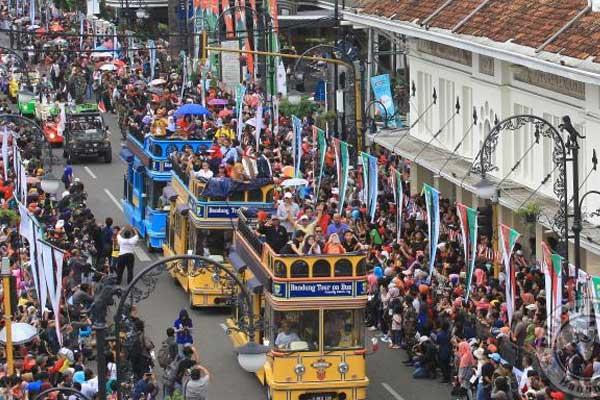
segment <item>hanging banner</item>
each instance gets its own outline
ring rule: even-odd
[[[154,79],[155,75],[156,63],[157,59],[156,58],[156,46],[154,41],[152,40],[148,40],[147,43],[147,48],[149,52],[150,58],[150,80]]]
[[[401,231],[402,223],[402,216],[404,199],[403,192],[403,180],[402,173],[395,169],[396,168],[391,168],[391,174],[392,188],[394,197],[394,201],[396,205],[396,239],[398,243],[402,237]]]
[[[256,108],[255,119],[255,125],[256,123],[255,130],[256,150],[259,151],[259,147],[261,142],[261,132],[263,128],[263,107],[262,103],[259,103]]]
[[[336,138],[332,138],[332,142],[336,158],[336,162],[339,196],[339,203],[338,212],[342,212],[344,208],[349,171],[349,158],[348,145],[347,143]]]
[[[302,154],[302,121],[298,118],[292,114],[293,139],[293,151],[294,169],[295,177],[298,178],[300,177],[300,170]]]
[[[317,141],[319,156],[319,171],[317,183],[317,187],[315,191],[317,202],[319,198],[319,192],[324,168],[325,156],[327,149],[327,144],[325,136],[325,132],[320,128],[316,128],[317,130]]]
[[[509,326],[512,322],[512,318],[514,313],[515,298],[516,292],[516,271],[513,270],[512,259],[512,253],[519,237],[520,233],[506,225],[500,223],[499,236],[499,243],[502,253],[502,258],[504,266],[505,278],[505,293]]]
[[[238,82],[235,93],[236,104],[236,108],[238,120],[237,125],[237,139],[241,141],[243,130],[244,125],[242,120],[243,114],[243,110],[244,98],[246,91],[246,87]]]
[[[235,36],[234,34],[233,19],[230,11],[226,11],[230,9],[230,4],[229,0],[221,0],[222,9],[224,14],[225,23],[226,31],[226,37],[227,39],[231,39]]]
[[[461,203],[456,203],[463,241],[463,250],[465,258],[467,270],[466,273],[466,281],[467,285],[466,292],[465,301],[468,301],[471,289],[474,271],[477,247],[477,233],[478,229],[477,222],[477,210],[473,208],[468,207]]]
[[[369,162],[369,156],[367,153],[361,152],[360,157],[360,161],[362,161],[363,182],[362,195],[362,201],[366,206],[368,211],[368,192]]]
[[[391,83],[389,74],[385,74],[371,77],[371,85],[375,99],[384,105],[378,104],[378,107],[381,114],[382,118],[388,117],[388,126],[392,128],[396,128],[396,122],[392,117],[395,113],[395,108],[391,88]]]
[[[562,267],[563,259],[560,255],[553,253],[546,243],[542,241],[543,265],[543,270],[545,277],[546,307],[547,317],[547,332],[550,344],[552,343],[560,329],[562,309]]]
[[[2,142],[2,157],[3,161],[4,179],[6,180],[8,179],[9,159],[9,153],[8,149],[9,145],[8,146],[9,131],[8,131],[5,126],[3,133]]]
[[[29,11],[30,23],[31,25],[35,25],[36,13],[36,1],[34,0],[30,0],[29,3],[30,6]]]
[[[428,222],[429,242],[429,277],[430,279],[435,267],[435,262],[437,251],[437,247],[439,239],[440,227],[439,204],[439,191],[431,186],[424,183],[422,193],[425,197]]]
[[[591,297],[595,318],[596,328],[597,332],[600,332],[600,276],[592,276],[591,279],[591,283],[588,287],[589,291],[589,296]]]

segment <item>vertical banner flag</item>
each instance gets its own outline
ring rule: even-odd
[[[429,240],[429,277],[431,278],[434,269],[440,230],[439,201],[439,191],[431,186],[424,183],[422,193],[425,197],[428,222]]]
[[[319,156],[319,171],[316,192],[315,190],[317,202],[319,198],[319,193],[320,187],[324,166],[325,159],[325,155],[327,150],[327,144],[325,136],[325,132],[321,129],[317,127],[317,140]]]
[[[368,158],[368,183],[367,200],[369,214],[371,218],[371,223],[375,223],[375,214],[377,206],[378,184],[378,161],[376,157],[367,154]]]
[[[256,0],[249,0],[250,7],[252,11],[252,16],[253,24],[252,28],[253,40],[253,50],[258,50],[259,48],[259,30],[260,28],[258,22],[258,17],[256,4]],[[255,77],[254,75],[253,78]]]
[[[562,309],[562,267],[563,259],[560,255],[553,253],[546,243],[542,241],[543,263],[543,269],[545,280],[547,323],[548,336],[551,343],[560,329]]]
[[[80,36],[79,40],[80,50],[83,50],[84,27],[85,15],[81,12],[79,13],[80,25]],[[94,40],[93,47],[95,47],[95,42]]]
[[[223,10],[224,15],[226,30],[226,38],[231,40],[234,36],[233,19],[230,11],[226,11],[230,8],[230,4],[229,0],[221,0],[222,12]]]
[[[30,246],[31,273],[33,277],[34,287],[39,298],[40,294],[40,290],[39,279],[37,272],[35,268],[34,258],[31,257],[32,251],[31,247],[34,242],[34,236],[33,232],[34,228],[33,223],[29,214],[26,207],[22,204],[18,202],[18,205],[20,216],[19,234],[29,242]]]
[[[3,163],[4,175],[4,179],[7,180],[8,178],[9,159],[8,144],[9,131],[8,131],[5,126],[3,133],[2,142],[2,155]]]
[[[520,233],[506,225],[500,223],[499,236],[499,242],[502,253],[502,258],[504,266],[505,278],[505,293],[509,326],[511,325],[514,312],[515,299],[516,293],[516,271],[514,271],[512,263],[512,253],[519,237]]]
[[[342,212],[344,208],[345,198],[347,187],[349,168],[349,158],[348,145],[347,143],[336,138],[332,138],[332,142],[335,154],[339,195],[339,205],[338,212]]]
[[[147,43],[147,49],[149,50],[150,62],[150,80],[154,79],[155,75],[156,61],[156,46],[154,41],[152,40],[148,40]]]
[[[36,14],[36,1],[34,0],[30,0],[29,3],[30,7],[29,10],[30,24],[33,25],[35,24]]]
[[[300,177],[300,170],[302,150],[302,121],[298,118],[292,114],[293,139],[293,149],[294,171],[294,175],[296,178]]]
[[[55,324],[57,336],[60,344],[62,347],[62,336],[60,328],[60,302],[62,298],[62,280],[64,253],[56,249],[53,249],[53,252],[55,268],[56,285],[54,294],[55,296],[54,304],[56,308],[54,311],[55,319]]]
[[[398,244],[402,236],[401,231],[403,206],[404,202],[403,197],[403,182],[402,173],[395,169],[396,168],[391,168],[391,174],[392,188],[394,196],[394,201],[396,205],[396,232],[397,230],[396,239]]]
[[[392,128],[396,127],[395,119],[390,118],[395,114],[395,108],[391,88],[391,83],[389,74],[385,74],[371,77],[371,85],[375,99],[382,103],[377,106],[383,119],[387,116],[388,120],[388,126]]]
[[[242,122],[244,98],[246,91],[246,87],[243,85],[238,83],[235,93],[237,116],[238,116],[237,131],[237,137],[240,141],[243,131],[243,120]]]
[[[247,51],[251,50],[249,41],[248,36],[246,24],[246,4],[245,0],[236,0],[237,5],[236,14],[236,33],[240,38],[240,49],[247,50]],[[253,77],[254,71],[254,66],[253,57],[252,53],[243,53],[246,60],[246,64],[249,72]]]
[[[594,275],[591,279],[591,283],[588,287],[589,291],[590,291],[589,295],[592,301],[595,318],[597,332],[600,332],[600,277]]]
[[[261,132],[263,128],[263,106],[261,102],[260,101],[256,108],[255,119],[255,130],[256,150],[258,153],[261,140],[260,141],[261,136]]]
[[[463,241],[463,249],[467,268],[466,277],[467,286],[466,291],[465,301],[468,301],[470,293],[474,271],[477,247],[477,233],[478,229],[477,222],[477,210],[473,208],[468,207],[461,203],[457,203],[457,212],[459,217],[460,225]]]
[[[362,197],[362,201],[366,206],[367,204],[367,210],[369,209],[368,206],[368,182],[369,172],[368,174],[369,168],[369,160],[369,156],[367,153],[361,152],[360,156],[361,158],[362,164],[363,180]]]

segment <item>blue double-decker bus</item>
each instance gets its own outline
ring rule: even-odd
[[[136,228],[150,250],[160,250],[164,244],[168,212],[164,209],[161,197],[164,189],[171,180],[171,173],[172,165],[169,155],[189,147],[194,152],[209,148],[212,142],[207,140],[200,140],[158,137],[128,132],[126,143],[120,154],[121,158],[126,162],[127,168],[124,178],[124,186],[122,203],[125,217],[128,223]]]

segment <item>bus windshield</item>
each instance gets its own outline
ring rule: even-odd
[[[351,348],[359,348],[364,346],[364,331],[363,327],[364,321],[364,309],[355,309],[353,310],[324,310],[324,349],[327,350]]]
[[[272,331],[275,347],[282,350],[295,351],[316,351],[319,347],[319,313],[317,310],[297,311],[275,311],[273,313],[274,330]]]

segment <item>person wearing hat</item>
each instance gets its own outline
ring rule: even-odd
[[[258,230],[257,228],[258,233],[265,235],[266,241],[268,245],[272,248],[275,253],[279,253],[288,241],[288,232],[286,228],[282,225],[281,225],[279,217],[277,215],[273,215],[270,220],[264,223],[259,225]]]
[[[283,197],[283,201],[278,205],[277,210],[277,216],[280,220],[282,225],[284,226],[288,233],[292,233],[294,230],[294,221],[300,210],[299,206],[293,200],[293,194],[290,192],[286,192]]]

